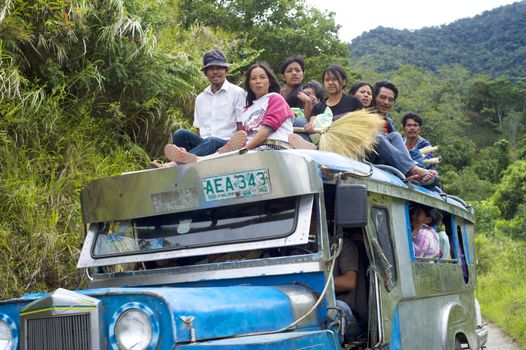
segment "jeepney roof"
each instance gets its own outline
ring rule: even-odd
[[[331,183],[330,174],[346,173],[357,182],[362,181],[370,190],[384,192],[396,197],[419,196],[424,195],[433,202],[446,202],[467,212],[464,203],[454,197],[428,190],[422,187],[406,183],[396,176],[373,166],[372,164],[351,159],[334,153],[310,150],[282,150],[284,151],[250,152],[246,154],[216,158],[192,164],[182,165],[170,168],[144,170],[96,180],[84,189],[81,194],[81,201],[84,224],[159,215],[186,210],[199,209],[222,205],[227,205],[321,192],[324,183]],[[271,191],[239,196],[239,194],[214,198],[203,194],[207,181],[222,176],[234,176],[260,170],[269,176]]]

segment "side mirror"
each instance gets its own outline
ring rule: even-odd
[[[337,226],[344,227],[364,227],[367,223],[367,191],[365,185],[350,184],[352,185],[341,184],[336,185],[335,206],[335,222]]]

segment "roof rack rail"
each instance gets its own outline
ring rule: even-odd
[[[471,210],[472,208],[472,206],[471,206],[459,197],[445,193],[440,187],[436,186],[434,190],[439,193],[440,196],[445,200],[450,199],[459,203],[465,207],[466,209]]]
[[[400,180],[405,181],[406,179],[405,175],[403,174],[397,169],[389,165],[381,164],[373,164],[373,167],[377,168],[386,172],[390,173],[395,176],[399,178]]]

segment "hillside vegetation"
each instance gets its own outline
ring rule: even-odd
[[[377,68],[373,59],[349,62],[345,44],[339,41],[333,15],[308,8],[303,1],[280,0],[246,1],[165,0],[37,1],[9,0],[0,5],[0,262],[0,296],[4,298],[60,287],[75,289],[85,286],[83,276],[75,267],[84,234],[79,204],[79,192],[93,179],[147,167],[150,160],[160,156],[160,151],[175,128],[191,126],[194,97],[208,84],[200,69],[202,53],[214,48],[223,50],[232,64],[230,80],[239,83],[244,69],[255,60],[268,60],[275,67],[288,55],[296,53],[307,57],[307,79],[321,79],[321,71],[335,61],[345,66],[352,77],[350,83],[363,79],[373,82],[384,77],[391,80],[401,89],[393,116],[399,128],[401,115],[408,111],[420,112],[425,121],[424,136],[440,147],[440,154],[445,160],[438,166],[446,192],[461,196],[477,207],[479,256],[481,268],[479,297],[486,315],[510,332],[526,346],[526,326],[523,321],[526,305],[514,299],[514,295],[525,295],[523,263],[510,257],[523,251],[526,237],[526,140],[526,82],[505,77],[494,78],[473,60],[471,68],[486,74],[475,74],[459,64],[460,58],[430,68],[397,56],[397,66]],[[525,44],[508,52],[506,68],[520,74]],[[505,8],[476,17],[473,21],[499,22]],[[504,39],[517,37],[503,30],[501,47],[515,47],[517,42]],[[448,40],[446,36],[433,37],[433,45],[421,44],[427,51]],[[378,40],[369,39],[367,45],[378,44]],[[510,25],[512,34],[518,27]]]
[[[380,27],[365,33],[353,40],[349,47],[352,61],[363,62],[380,71],[386,71],[398,69],[402,64],[411,64],[418,67],[436,72],[443,66],[458,64],[464,67],[473,73],[485,74],[494,77],[505,76],[511,78],[526,78],[526,11],[526,1],[522,0],[513,4],[500,7],[471,18],[458,20],[450,24],[437,27],[429,27],[414,31],[402,30]]]

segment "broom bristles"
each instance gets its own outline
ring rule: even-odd
[[[382,129],[384,124],[384,120],[374,112],[364,109],[346,114],[331,124],[321,135],[319,145],[319,150],[327,151],[339,154],[355,159],[359,159],[364,157],[366,153],[372,150],[377,141],[376,136]]]

